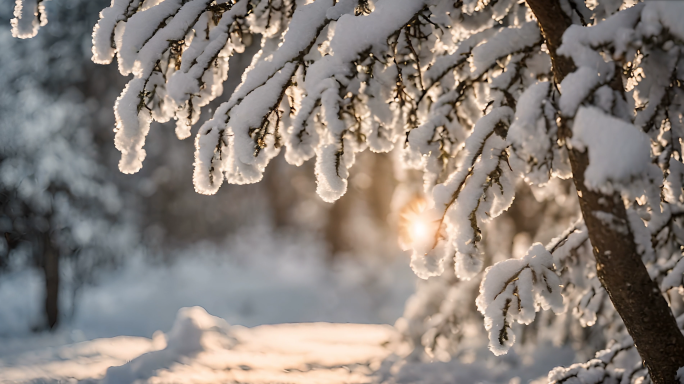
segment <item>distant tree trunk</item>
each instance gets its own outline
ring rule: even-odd
[[[366,191],[368,203],[374,217],[381,229],[386,231],[389,229],[388,218],[391,212],[391,203],[393,192],[397,183],[393,170],[393,163],[389,153],[382,153],[378,154],[373,154],[372,161],[372,165],[370,168],[371,186]]]
[[[43,255],[42,260],[42,264],[45,280],[45,313],[47,325],[51,330],[58,324],[59,312],[59,254],[53,245],[49,233],[43,233],[42,249]]]
[[[329,262],[334,262],[342,252],[351,251],[351,246],[347,237],[345,228],[349,217],[349,212],[351,205],[353,191],[348,190],[346,194],[332,204],[328,212],[328,218],[324,230],[324,235],[326,240],[330,247],[330,255]]]
[[[635,345],[649,372],[651,379],[655,384],[676,383],[676,371],[684,365],[684,338],[669,307],[658,286],[650,277],[636,249],[634,238],[631,233],[626,236],[604,223],[595,216],[593,212],[607,212],[629,228],[624,205],[619,194],[607,195],[588,189],[584,183],[584,174],[589,162],[587,152],[569,151],[575,186],[578,192],[581,209],[589,234],[597,264],[597,275],[634,341]],[[564,32],[572,23],[562,10],[558,0],[527,0],[539,23],[551,56],[555,81],[559,83],[576,68],[571,59],[555,54],[561,43]],[[565,129],[566,135],[572,135]]]
[[[291,175],[283,175],[284,172],[290,172],[283,166],[286,165],[283,157],[276,157],[267,168],[264,175],[264,179],[266,186],[266,191],[271,208],[273,223],[276,228],[282,228],[290,225],[290,217],[292,206],[297,197],[292,185],[288,182]]]

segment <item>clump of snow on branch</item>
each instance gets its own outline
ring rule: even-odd
[[[24,39],[34,37],[38,32],[39,28],[46,25],[48,20],[45,10],[44,0],[15,0],[14,17],[11,21],[12,31],[12,36]]]
[[[522,259],[511,259],[503,261],[487,269],[480,288],[480,293],[476,301],[478,309],[485,317],[485,327],[489,333],[490,348],[495,355],[505,354],[515,341],[515,336],[511,328],[514,322],[529,324],[535,319],[537,311],[541,309],[551,309],[557,313],[562,313],[565,309],[561,293],[560,280],[554,270],[552,254],[537,242]]]
[[[473,76],[478,77],[491,68],[492,63],[502,57],[505,57],[513,53],[527,49],[537,44],[541,44],[541,34],[538,26],[536,22],[532,21],[524,24],[519,28],[504,28],[488,40],[486,44],[483,44],[473,49],[473,60],[471,65],[473,68]]]
[[[553,92],[550,82],[540,82],[527,88],[518,101],[515,116],[515,120],[511,125],[507,138],[512,147],[514,154],[524,162],[525,178],[530,182],[536,184],[542,184],[546,182],[553,176],[561,178],[566,178],[570,176],[567,150],[557,144],[558,126],[556,122],[557,111],[551,98]]]
[[[600,189],[609,182],[619,183],[628,182],[633,178],[646,172],[650,164],[650,141],[646,135],[634,126],[614,117],[609,116],[599,108],[591,107],[580,107],[576,115],[573,127],[572,145],[579,150],[588,150],[590,163],[585,173],[585,184],[592,189]]]
[[[671,270],[663,280],[661,286],[661,290],[666,291],[674,288],[678,288],[684,286],[684,257],[681,257],[675,266]]]

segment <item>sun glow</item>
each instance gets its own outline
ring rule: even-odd
[[[438,222],[433,210],[429,209],[427,201],[421,197],[416,197],[401,209],[399,223],[399,242],[403,250],[424,248],[433,243],[435,238],[438,227]]]
[[[419,217],[410,224],[410,234],[412,239],[418,239],[427,237],[429,235],[429,231],[428,224],[423,222]]]

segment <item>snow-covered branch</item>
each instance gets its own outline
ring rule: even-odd
[[[24,39],[34,37],[38,32],[39,28],[46,25],[48,20],[45,10],[44,0],[15,0],[14,17],[11,21],[12,31],[12,36]]]
[[[565,309],[561,293],[560,280],[556,274],[551,253],[545,249],[543,245],[536,243],[521,260],[511,259],[503,261],[487,269],[480,288],[480,294],[477,299],[478,310],[485,316],[485,328],[489,331],[490,348],[495,355],[505,354],[515,341],[515,336],[511,328],[513,323],[530,324],[535,318],[536,312],[542,309],[551,309],[557,313],[562,313]]]

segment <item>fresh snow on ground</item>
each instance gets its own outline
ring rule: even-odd
[[[151,337],[120,336],[66,344],[71,337],[63,333],[14,340],[0,345],[0,383],[93,383],[112,384],[135,383],[241,383],[262,384],[271,383],[316,384],[329,383],[436,384],[481,382],[486,383],[545,383],[546,373],[553,367],[570,363],[575,356],[571,348],[556,348],[542,343],[529,355],[519,355],[515,350],[495,361],[487,358],[487,348],[476,348],[449,362],[434,362],[404,361],[396,353],[407,352],[396,330],[390,325],[311,323],[265,325],[249,328],[229,324],[223,319],[210,315],[201,307],[180,308],[171,330],[166,333],[157,332]]]
[[[118,270],[103,274],[96,285],[84,287],[77,297],[74,315],[66,313],[63,324],[54,334],[33,334],[28,330],[39,320],[42,292],[42,275],[29,271],[5,275],[0,282],[0,383],[231,383],[330,383],[433,384],[485,382],[490,383],[525,383],[545,377],[551,368],[573,364],[576,355],[569,349],[540,344],[534,351],[512,348],[507,355],[494,359],[483,338],[466,338],[461,343],[461,353],[448,362],[403,359],[412,351],[391,325],[401,316],[407,297],[414,292],[415,277],[408,266],[408,255],[399,255],[394,259],[362,257],[340,259],[332,267],[321,258],[327,253],[322,242],[299,235],[278,234],[263,228],[252,228],[219,244],[202,243],[165,255],[165,261],[150,261],[151,257],[133,257]]]
[[[255,384],[278,383],[309,384],[335,383],[430,384],[465,383],[545,383],[546,375],[552,367],[570,364],[575,356],[570,348],[558,348],[542,343],[528,355],[520,354],[514,350],[496,360],[487,357],[490,353],[484,345],[466,350],[465,354],[448,362],[422,362],[401,359],[407,350],[396,330],[390,325],[311,323],[265,325],[249,328],[229,324],[223,319],[210,315],[201,306],[179,309],[172,329],[166,333],[156,332],[152,338],[124,336],[69,343],[70,335],[60,333],[14,340],[0,345],[0,383],[98,383],[107,384],[140,383],[248,383]]]
[[[132,362],[128,366],[112,370],[106,383],[128,383],[142,377],[158,383],[241,382],[353,383],[369,381],[370,374],[390,352],[387,341],[397,337],[391,325],[402,313],[405,300],[414,292],[415,277],[410,269],[406,255],[390,260],[356,257],[341,258],[331,266],[323,258],[327,251],[323,242],[300,235],[277,234],[265,228],[251,228],[219,244],[200,243],[166,255],[163,262],[149,256],[133,256],[118,269],[101,275],[96,285],[83,287],[77,296],[74,314],[64,313],[63,324],[54,334],[34,334],[29,331],[40,319],[43,290],[42,274],[31,270],[2,275],[0,286],[0,383],[100,382],[109,368]],[[324,321],[342,323],[373,323],[381,325],[315,323]],[[69,290],[64,288],[62,298],[70,301]],[[278,323],[300,323],[264,326]]]
[[[165,334],[157,333],[152,339],[127,336],[93,340],[59,347],[44,348],[0,359],[0,383],[23,383],[100,382],[109,384],[130,383],[139,380],[154,383],[223,383],[230,382],[253,383],[370,383],[372,372],[380,367],[383,359],[390,354],[389,346],[396,335],[392,327],[385,325],[311,323],[268,325],[251,328],[230,325],[222,319],[209,315],[202,307],[181,308],[170,332]]]

